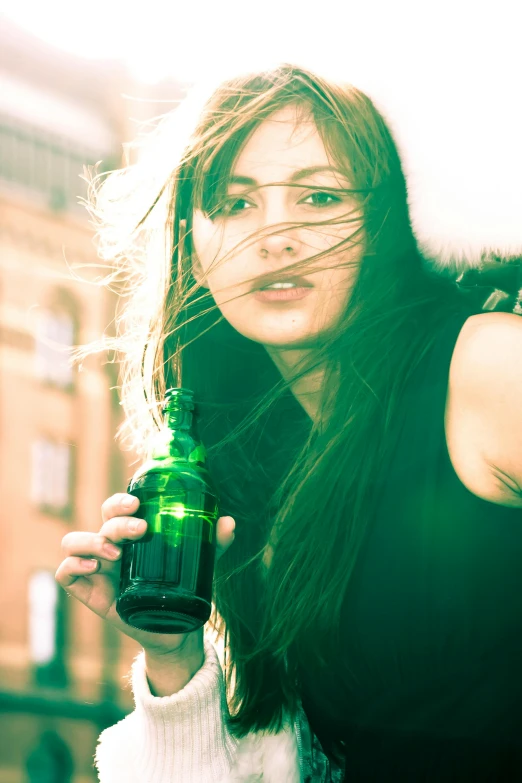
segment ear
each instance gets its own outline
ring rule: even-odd
[[[190,263],[192,267],[191,271],[194,278],[200,287],[208,288],[206,282],[205,275],[195,250],[194,244],[192,241],[192,247]],[[183,254],[185,246],[186,232],[186,220],[184,219],[180,221],[179,248],[179,253]]]

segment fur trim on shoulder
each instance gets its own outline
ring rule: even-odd
[[[412,226],[422,252],[439,266],[455,263],[459,266],[478,265],[484,255],[494,254],[503,257],[522,255],[522,144],[520,140],[522,113],[517,96],[520,75],[506,65],[504,70],[498,63],[489,78],[480,69],[442,74],[427,73],[415,82],[412,75],[399,85],[389,85],[389,92],[376,88],[374,100],[388,122],[397,143],[406,178]]]
[[[368,80],[368,93],[387,120],[396,140],[406,176],[412,225],[421,250],[439,266],[454,264],[461,267],[478,265],[483,256],[496,255],[505,258],[522,255],[522,145],[521,141],[522,105],[520,98],[521,69],[517,41],[519,27],[517,13],[512,5],[499,0],[494,12],[473,2],[454,3],[441,1],[435,6],[420,4],[408,11],[407,33],[395,22],[396,35],[388,33],[383,43],[386,66]]]
[[[522,255],[522,126],[521,75],[518,8],[506,0],[497,0],[493,8],[468,0],[440,0],[436,3],[403,2],[386,3],[370,0],[349,10],[350,36],[343,25],[331,34],[343,40],[331,40],[327,53],[323,47],[314,62],[324,74],[352,84],[367,94],[385,119],[395,138],[406,178],[412,224],[420,249],[438,268],[448,266],[460,269],[478,265],[483,256],[496,255],[503,258]]]

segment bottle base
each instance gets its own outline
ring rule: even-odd
[[[140,630],[156,633],[166,634],[189,633],[196,630],[204,625],[205,620],[187,615],[177,612],[172,612],[160,609],[153,609],[147,610],[142,609],[129,613],[125,619],[126,623]]]
[[[121,619],[127,624],[140,630],[163,634],[180,634],[189,633],[202,627],[207,621],[211,614],[211,604],[200,597],[192,594],[182,594],[178,591],[171,592],[163,586],[151,584],[133,586],[122,594],[115,605]]]

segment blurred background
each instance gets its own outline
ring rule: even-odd
[[[89,357],[81,371],[72,368],[60,347],[88,343],[110,330],[115,308],[114,296],[103,288],[76,280],[71,269],[88,278],[83,265],[96,263],[96,252],[86,210],[77,203],[87,192],[81,177],[83,166],[102,161],[101,170],[117,167],[122,164],[122,142],[134,138],[137,124],[166,110],[154,98],[177,99],[182,91],[179,81],[169,76],[153,84],[139,79],[123,60],[81,57],[32,32],[29,24],[0,14],[0,484],[2,496],[0,566],[0,783],[86,783],[97,779],[92,765],[96,739],[102,729],[123,717],[133,706],[124,678],[138,647],[115,632],[58,587],[53,576],[61,559],[60,540],[69,530],[100,528],[100,503],[113,492],[125,490],[135,456],[121,451],[113,438],[122,416],[117,393],[117,368],[101,356]],[[61,33],[70,48],[72,38]]]

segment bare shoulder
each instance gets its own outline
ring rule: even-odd
[[[506,371],[509,371],[509,359],[513,359],[518,352],[519,360],[522,347],[522,317],[509,313],[483,313],[474,315],[467,319],[462,328],[457,341],[452,361],[451,372],[484,372],[489,368],[506,364]]]
[[[507,313],[487,313],[471,316],[464,324],[457,340],[451,361],[446,410],[446,436],[451,460],[458,476],[468,489],[482,498],[504,505],[522,506],[522,317]]]

